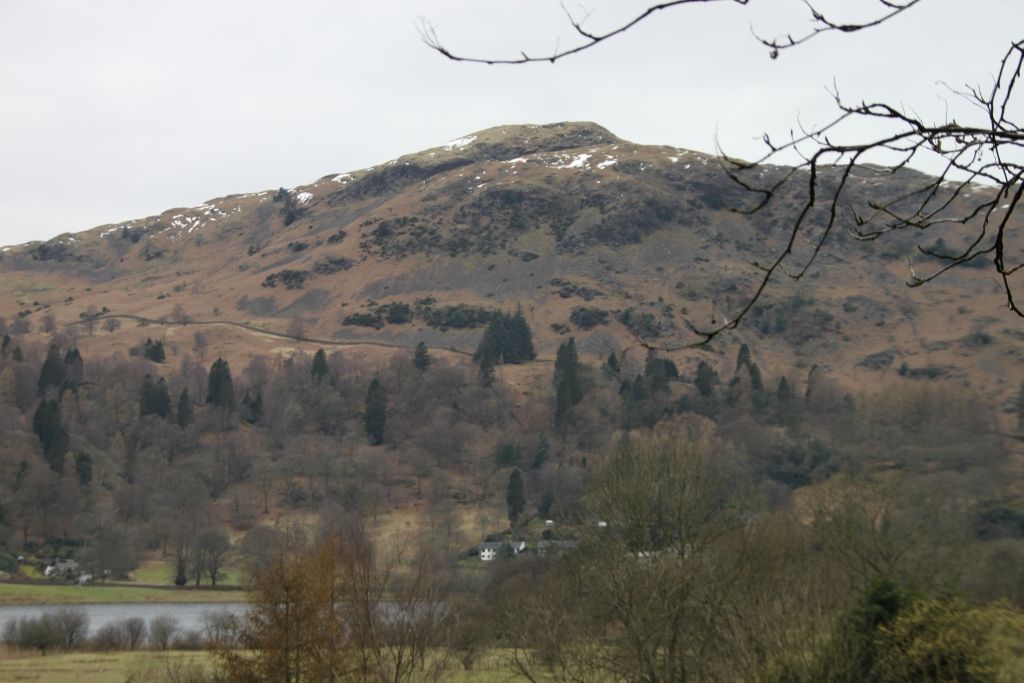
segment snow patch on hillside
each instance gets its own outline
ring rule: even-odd
[[[470,135],[453,140],[443,146],[446,151],[451,151],[457,148],[461,149],[469,145],[477,139],[477,135]]]

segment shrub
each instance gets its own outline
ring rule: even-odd
[[[601,309],[582,307],[577,307],[572,310],[570,317],[570,322],[581,329],[589,330],[598,325],[607,324],[609,316],[608,312]]]
[[[378,329],[384,325],[378,313],[362,312],[348,315],[342,320],[342,325],[347,326],[357,326],[370,327]]]

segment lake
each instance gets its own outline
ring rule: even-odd
[[[108,623],[115,622],[134,617],[142,618],[148,623],[153,617],[168,616],[176,619],[181,630],[203,630],[205,615],[226,611],[235,614],[242,614],[246,607],[246,603],[110,603],[104,604],[59,605],[22,605],[0,606],[0,630],[7,621],[30,617],[35,618],[45,613],[65,609],[81,610],[87,615],[89,622],[89,634],[91,635]]]

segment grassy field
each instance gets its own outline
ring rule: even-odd
[[[44,584],[0,583],[0,605],[122,603],[150,602],[161,603],[232,602],[243,602],[246,598],[246,594],[240,591],[205,590],[141,587],[120,584],[79,586],[70,585]]]
[[[171,563],[165,560],[148,560],[142,562],[132,574],[136,583],[151,585],[169,585],[173,576],[173,569]],[[249,578],[242,569],[228,568],[218,582],[218,586],[233,586],[242,585]]]
[[[192,666],[210,667],[211,661],[207,653],[183,652],[158,653],[152,652],[131,652],[127,653],[82,653],[54,654],[49,656],[8,654],[0,659],[0,681],[14,681],[31,683],[123,683],[129,681],[136,683],[158,679],[154,673]]]
[[[37,654],[7,652],[0,654],[0,681],[16,681],[29,683],[141,683],[159,679],[168,672],[188,667],[201,667],[208,669],[213,666],[213,659],[205,652],[172,652],[162,653],[141,651],[116,653],[76,653],[41,656]],[[498,683],[517,679],[499,656],[482,657],[472,672],[453,668],[442,680],[453,683]]]

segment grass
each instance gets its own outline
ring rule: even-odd
[[[33,652],[4,651],[0,656],[0,681],[22,681],[28,683],[130,683],[159,680],[159,675],[179,667],[200,666],[207,669],[213,665],[211,656],[204,652],[159,652],[145,651],[110,653],[62,653],[43,656]],[[452,683],[497,683],[517,679],[503,657],[496,653],[482,657],[472,671],[465,671],[453,661],[451,670],[444,675],[443,680]]]
[[[132,573],[136,582],[140,584],[162,586],[171,585],[174,572],[171,563],[166,560],[148,560],[142,562],[138,568]],[[228,568],[218,580],[218,586],[234,586],[243,585],[249,577],[242,569]]]
[[[121,584],[80,586],[56,584],[0,583],[0,605],[59,604],[134,603],[144,602],[165,603],[228,602],[244,602],[247,595],[240,591],[139,587]]]
[[[121,683],[128,681],[144,681],[154,679],[152,672],[184,665],[197,664],[205,667],[210,665],[210,655],[200,652],[175,652],[161,653],[140,651],[115,653],[67,653],[47,655],[9,653],[0,660],[0,681],[23,681],[27,683]]]

